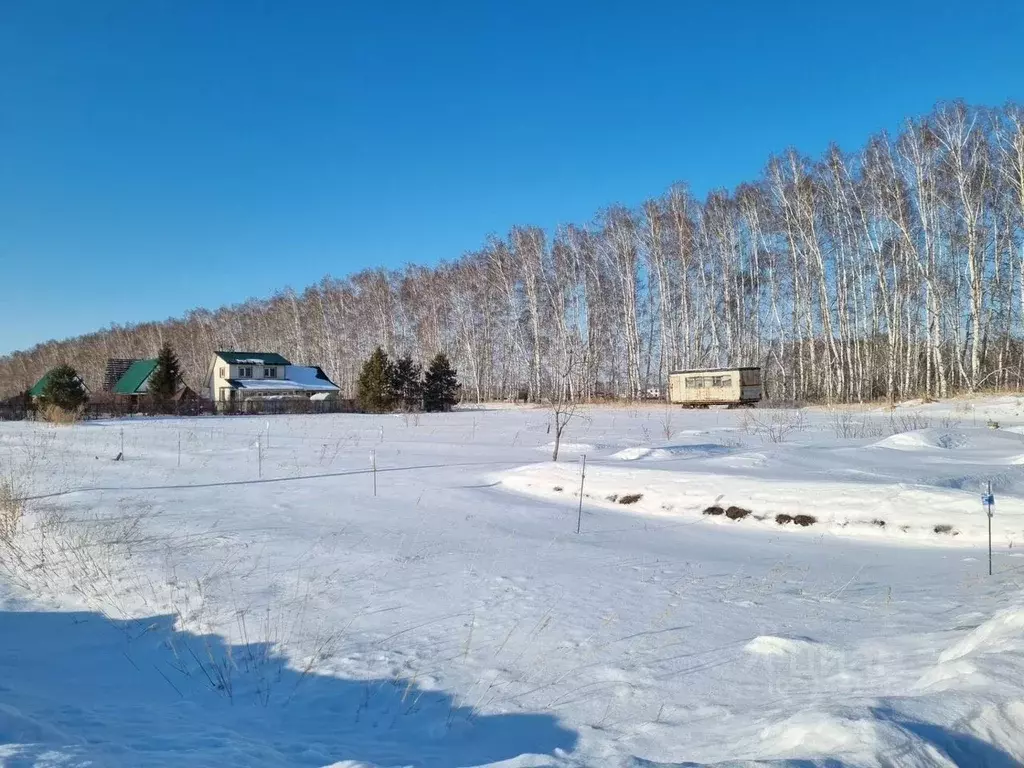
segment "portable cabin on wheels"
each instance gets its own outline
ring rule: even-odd
[[[707,407],[713,405],[725,405],[731,407],[752,406],[762,399],[761,369],[757,367],[740,367],[736,368],[700,369],[669,372],[669,402],[687,407]]]

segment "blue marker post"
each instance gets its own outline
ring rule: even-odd
[[[988,520],[988,547],[989,575],[993,575],[992,558],[992,521],[994,501],[994,496],[992,492],[991,481],[988,481],[987,492],[982,495],[982,502],[987,514]]]

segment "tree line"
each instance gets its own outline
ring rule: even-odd
[[[214,349],[280,352],[297,363],[320,365],[349,397],[356,396],[361,364],[378,346],[389,355],[421,361],[444,349],[459,370],[464,399],[576,400],[604,396],[639,398],[653,388],[663,388],[671,369],[760,364],[771,398],[844,402],[915,396],[943,396],[988,388],[1020,388],[1024,353],[1024,107],[991,108],[942,103],[926,116],[908,119],[894,136],[881,131],[852,153],[833,145],[819,158],[790,149],[770,157],[759,177],[730,191],[714,190],[700,201],[681,183],[635,208],[612,204],[587,223],[562,225],[550,233],[536,226],[514,226],[506,236],[489,236],[479,249],[435,266],[411,265],[399,270],[373,269],[217,310],[195,310],[178,319],[106,329],[65,341],[51,341],[0,359],[0,394],[20,391],[57,363],[72,363],[91,385],[100,381],[107,357],[147,357],[166,342],[178,349],[185,380],[198,391]]]

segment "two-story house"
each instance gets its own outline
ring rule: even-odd
[[[278,353],[216,351],[207,374],[206,385],[210,397],[218,402],[230,402],[255,398],[320,398],[340,390],[317,366],[295,366]]]

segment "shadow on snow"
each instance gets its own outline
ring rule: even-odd
[[[321,766],[347,760],[360,764],[438,768],[479,765],[525,754],[547,754],[574,749],[577,735],[546,714],[478,714],[445,692],[424,690],[410,681],[391,679],[359,680],[309,673],[289,667],[266,643],[227,646],[221,637],[175,631],[173,616],[156,616],[130,621],[112,621],[94,612],[0,611],[0,761],[8,765],[63,764],[53,753],[61,753],[69,764],[118,765]]]

